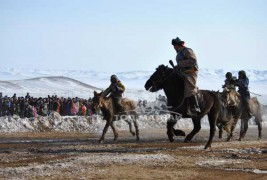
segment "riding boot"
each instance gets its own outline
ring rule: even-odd
[[[121,99],[116,99],[115,104],[117,112],[117,114],[121,115],[125,115],[126,113],[124,108],[121,103]]]
[[[187,104],[187,115],[196,116],[198,112],[199,114],[201,111],[198,103],[197,96],[195,95],[188,97]]]

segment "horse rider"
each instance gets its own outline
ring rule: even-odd
[[[250,95],[250,93],[248,89],[249,81],[248,77],[246,76],[246,72],[243,70],[242,70],[238,72],[238,78],[235,82],[234,80],[234,85],[237,86],[238,86],[238,92],[240,93],[245,110],[247,110],[249,119],[252,115],[249,105]]]
[[[236,77],[234,75],[233,77],[231,72],[227,72],[225,76],[226,77],[225,82],[225,84],[221,87],[223,88],[227,88],[227,89],[236,91],[236,89],[234,83],[236,81]]]
[[[112,75],[110,78],[111,83],[109,87],[102,93],[104,94],[102,95],[107,96],[109,93],[112,100],[118,113],[122,113],[124,111],[123,107],[121,103],[122,95],[125,90],[125,87],[121,82],[116,75]]]
[[[184,78],[185,84],[184,97],[186,98],[187,106],[187,114],[189,115],[193,115],[197,113],[197,112],[201,112],[198,102],[197,95],[198,91],[198,87],[196,86],[198,71],[197,59],[192,49],[184,46],[185,42],[183,41],[178,37],[174,39],[172,39],[172,44],[177,53],[176,59],[177,63],[177,68],[178,72],[182,74]]]

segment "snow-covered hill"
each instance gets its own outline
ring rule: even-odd
[[[95,90],[99,91],[105,89],[110,84],[109,79],[112,74],[116,74],[126,87],[125,96],[138,100],[139,99],[155,99],[158,94],[146,92],[143,85],[153,72],[154,71],[141,71],[119,72],[101,72],[73,70],[53,70],[31,69],[7,68],[0,68],[0,90],[5,95],[13,95],[13,93],[17,93],[17,95],[24,95],[28,92],[36,96],[44,96],[48,94],[57,94],[60,96],[66,96],[75,97],[75,96],[87,98],[93,95],[93,91]],[[200,69],[199,74],[198,83],[199,89],[207,89],[216,91],[221,90],[221,86],[224,81],[226,72],[229,71],[233,73],[233,75],[237,75],[238,71],[225,70],[221,69],[216,70],[204,69]],[[267,104],[267,70],[263,71],[253,70],[246,70],[248,76],[250,80],[250,90],[252,93],[261,94],[262,96],[258,97],[263,104]]]

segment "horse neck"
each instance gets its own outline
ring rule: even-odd
[[[113,112],[113,107],[112,98],[108,97],[102,97],[101,102],[100,108],[103,112],[103,109],[105,111],[109,110],[110,112],[112,110]]]
[[[169,78],[164,82],[163,89],[168,100],[168,104],[174,106],[179,106],[184,97],[184,92],[183,87],[184,87],[182,83],[185,83],[181,81],[180,77],[178,77],[174,74],[169,76],[171,77]],[[180,92],[179,90],[180,88]]]

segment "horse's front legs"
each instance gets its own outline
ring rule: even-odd
[[[178,121],[171,118],[169,120],[168,118],[167,125],[167,134],[170,142],[173,142],[174,140],[173,136],[174,138],[174,131],[173,133],[174,129],[173,126],[174,128],[174,126],[177,122]]]
[[[237,117],[234,117],[233,123],[232,123],[230,132],[227,138],[227,140],[228,142],[232,140],[233,134],[233,132],[235,129],[238,119]]]
[[[209,139],[204,149],[210,149],[211,147],[212,141],[216,131],[216,127],[218,115],[218,113],[214,113],[216,112],[208,114],[208,116],[210,127],[210,132]]]
[[[114,124],[113,120],[110,124],[111,127],[113,131],[114,135],[114,141],[116,142],[118,138],[118,133],[114,125]]]
[[[110,125],[111,120],[110,119],[106,121],[106,124],[103,130],[102,135],[99,141],[99,143],[103,143],[105,138],[105,135],[108,129],[108,128]]]

